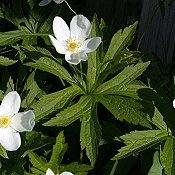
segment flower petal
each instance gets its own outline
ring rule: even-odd
[[[175,98],[173,101],[173,106],[175,109]]]
[[[69,63],[75,65],[79,64],[81,61],[80,56],[79,58],[79,53],[72,53],[74,54],[70,53],[67,53],[65,56],[65,60]]]
[[[64,171],[66,172],[64,172],[59,175],[75,175],[70,172]]]
[[[86,61],[88,58],[87,54],[85,52],[81,52],[80,51],[79,56],[82,61]]]
[[[39,6],[44,6],[50,3],[52,0],[42,0],[39,4]]]
[[[60,4],[66,0],[53,0],[55,3]]]
[[[61,42],[65,42],[66,40],[70,38],[70,32],[69,28],[64,20],[60,17],[56,16],[53,21],[53,30],[54,34],[58,41],[59,40]]]
[[[54,174],[50,168],[48,168],[46,172],[46,175],[54,175]]]
[[[49,35],[50,38],[53,45],[58,53],[63,54],[67,53],[66,52],[66,48],[61,44],[62,43],[53,37],[54,36]]]
[[[83,41],[89,36],[91,29],[92,26],[90,22],[85,16],[81,15],[77,15],[73,17],[71,21],[70,26],[71,38],[76,40],[80,40]]]
[[[101,37],[93,37],[93,38],[86,40],[83,42],[82,49],[87,53],[91,52],[97,49],[101,42]]]
[[[27,131],[31,131],[33,128],[35,124],[34,119],[35,119],[35,115],[34,115],[33,111],[29,110],[30,111],[18,113],[12,117],[12,119],[11,124],[10,124],[12,128],[19,132]]]
[[[20,147],[21,143],[21,139],[19,133],[13,132],[14,131],[10,128],[0,128],[0,142],[3,147],[8,151],[15,151]]]
[[[0,110],[0,116],[3,115],[7,114],[10,115],[16,114],[19,110],[21,101],[21,99],[19,95],[16,91],[11,91],[13,92],[9,92],[3,99],[1,103]]]

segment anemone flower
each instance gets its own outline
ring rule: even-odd
[[[49,167],[46,172],[46,175],[55,175],[51,169]],[[60,174],[61,175],[75,175],[70,172],[66,172],[66,171]]]
[[[39,6],[44,6],[49,4],[49,2],[50,4],[52,0],[42,0],[39,4]],[[55,3],[60,4],[64,1],[66,0],[53,0]]]
[[[5,149],[9,151],[13,151],[17,150],[20,146],[21,144],[21,140],[19,132],[27,131],[31,131],[33,128],[35,123],[34,121],[35,117],[34,113],[30,110],[29,110],[25,112],[20,112],[18,113],[20,106],[21,100],[19,94],[15,91],[11,91],[13,92],[9,92],[3,99],[0,106],[0,143]]]
[[[75,15],[72,19],[70,23],[70,29],[64,20],[60,17],[56,16],[53,21],[53,26],[54,38],[51,34],[49,36],[53,45],[58,53],[63,54],[65,54],[65,59],[68,63],[76,65],[80,63],[82,61],[86,61],[88,58],[87,53],[89,53],[96,50],[99,45],[101,42],[101,38],[99,37],[95,37],[88,39],[87,38],[89,35],[91,31],[92,26],[90,22],[85,16],[81,15]]]

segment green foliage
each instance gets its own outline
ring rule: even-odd
[[[9,66],[14,64],[18,61],[14,60],[10,60],[10,59],[6,57],[0,56],[0,65],[3,66]]]
[[[174,159],[175,159],[174,155],[175,149],[174,151],[175,146],[174,143],[175,145],[174,137],[169,137],[166,141],[162,151],[160,155],[160,157],[161,163],[164,169],[165,174],[167,175],[171,175],[175,174],[175,170]]]
[[[162,171],[167,175],[174,175],[175,171],[174,166],[175,162],[174,157],[174,127],[175,121],[171,98],[175,95],[169,94],[161,89],[166,80],[158,82],[157,86],[153,86],[152,80],[155,76],[149,75],[151,69],[157,77],[162,72],[156,66],[140,52],[129,49],[136,31],[138,22],[118,31],[111,37],[110,30],[101,18],[100,22],[95,14],[92,21],[92,28],[89,38],[98,36],[102,38],[102,43],[95,52],[88,53],[88,60],[76,66],[65,63],[63,56],[58,54],[51,45],[48,35],[52,33],[52,21],[55,16],[62,12],[67,13],[63,4],[58,5],[53,2],[46,7],[38,7],[38,1],[32,0],[25,1],[17,0],[17,4],[15,1],[0,3],[0,16],[7,24],[13,27],[0,33],[1,40],[0,43],[1,48],[0,65],[0,99],[10,91],[14,90],[18,91],[22,99],[21,108],[25,110],[32,109],[35,115],[35,127],[33,131],[21,134],[22,141],[21,148],[16,152],[7,152],[0,146],[0,174],[15,174],[20,175],[41,174],[45,174],[48,168],[51,168],[55,174],[70,171],[76,175],[97,174],[108,174],[112,175],[115,173],[123,175],[117,170],[121,160],[128,164],[129,157],[134,156],[138,159],[137,155],[142,151],[146,152],[150,149],[154,150],[153,164],[148,171],[148,175],[158,174],[162,175]],[[154,149],[160,148],[160,156]],[[136,160],[132,160],[129,165],[134,165]],[[170,89],[168,81],[166,89]],[[117,161],[115,165],[110,159]]]
[[[168,135],[168,133],[167,131],[155,130],[146,130],[144,131],[133,131],[128,134],[121,136],[121,139],[123,139],[126,146],[125,146],[120,149],[118,154],[113,157],[114,160],[124,158],[130,155],[140,153],[138,152],[145,150],[143,149],[147,149],[152,146],[158,144],[156,143],[162,142],[162,141],[167,139]]]
[[[149,171],[148,175],[162,175],[162,169],[163,169],[160,163],[159,158],[159,153],[157,150],[154,154],[153,159],[153,164]]]

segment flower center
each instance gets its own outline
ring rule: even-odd
[[[71,52],[76,52],[81,45],[80,42],[72,39],[68,39],[67,44],[67,50]]]
[[[9,126],[11,121],[11,117],[7,115],[3,115],[5,116],[1,116],[0,119],[0,128],[5,128]]]

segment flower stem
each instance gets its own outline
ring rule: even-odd
[[[67,1],[66,0],[64,1],[71,11],[76,15],[78,14],[71,8],[71,7]]]
[[[110,175],[114,175],[118,162],[118,160],[116,160],[112,169]]]

